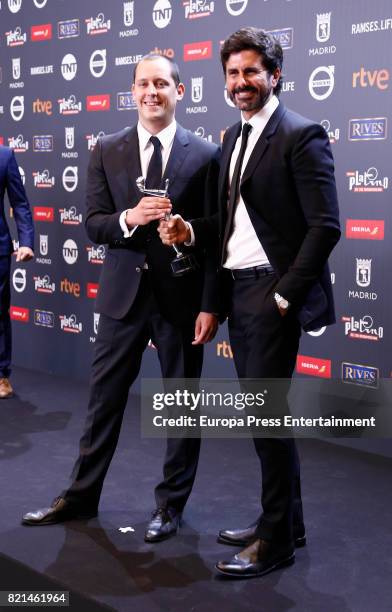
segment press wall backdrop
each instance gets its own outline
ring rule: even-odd
[[[299,375],[338,379],[368,387],[377,387],[379,377],[390,377],[392,347],[389,333],[392,307],[391,285],[390,186],[392,147],[390,138],[392,46],[392,6],[390,0],[127,0],[0,0],[0,142],[14,149],[33,211],[36,230],[35,261],[29,264],[13,264],[12,307],[15,364],[76,378],[87,378],[99,318],[93,308],[106,248],[89,243],[84,230],[85,177],[89,153],[99,137],[135,123],[137,114],[129,92],[134,64],[145,54],[152,51],[176,59],[187,91],[184,100],[178,104],[177,120],[202,138],[220,143],[225,129],[240,117],[227,98],[219,58],[220,45],[226,36],[242,26],[253,25],[274,32],[285,51],[283,103],[322,124],[329,136],[336,162],[336,176],[341,209],[342,238],[330,261],[338,317],[336,326],[303,336],[296,369]],[[206,348],[205,373],[209,376],[231,376],[234,372],[226,325],[221,327],[216,340]],[[159,372],[154,347],[145,352],[144,375],[156,376]]]

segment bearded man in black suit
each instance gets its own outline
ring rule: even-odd
[[[241,112],[241,120],[226,131],[223,143],[219,185],[219,213],[209,218],[194,219],[189,225],[179,218],[161,224],[160,231],[164,243],[183,242],[196,245],[219,244],[225,291],[224,308],[228,314],[228,325],[235,366],[240,379],[282,378],[282,389],[290,381],[295,365],[301,330],[309,331],[335,322],[334,306],[327,260],[340,235],[337,198],[334,175],[334,164],[327,134],[320,125],[289,110],[279,101],[282,79],[283,50],[277,40],[264,30],[249,27],[241,29],[228,37],[221,49],[221,59],[230,98]],[[300,482],[299,459],[294,439],[254,437],[254,443],[262,467],[262,513],[250,527],[220,531],[219,542],[246,547],[229,561],[218,561],[217,568],[221,573],[235,577],[249,577],[263,574],[294,562],[294,547],[305,544]],[[279,414],[287,414],[287,400],[285,395],[277,409]]]

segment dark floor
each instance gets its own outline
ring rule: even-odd
[[[249,524],[258,513],[260,487],[259,466],[250,440],[204,440],[198,478],[184,516],[184,523],[178,536],[161,544],[149,545],[143,542],[144,525],[154,506],[153,488],[159,477],[164,442],[139,438],[138,396],[130,397],[119,446],[106,480],[98,518],[86,522],[76,521],[61,525],[36,528],[22,527],[19,521],[24,512],[46,505],[64,487],[73,464],[86,408],[87,386],[18,368],[12,378],[18,396],[0,403],[0,476],[1,498],[0,527],[0,591],[15,587],[16,580],[22,590],[36,580],[37,588],[68,589],[71,593],[71,610],[100,609],[158,611],[254,611],[279,612],[285,610],[379,612],[391,610],[392,593],[391,460],[313,440],[300,440],[308,546],[297,551],[296,565],[262,578],[239,581],[217,578],[214,569],[215,560],[229,557],[234,549],[216,544],[216,533],[220,528]],[[132,526],[136,532],[123,534],[118,527]],[[83,603],[83,598],[90,600],[90,607]]]

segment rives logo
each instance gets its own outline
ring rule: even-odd
[[[365,387],[378,388],[379,384],[379,369],[375,367],[365,365],[346,362],[342,362],[342,381],[345,383],[353,384]]]
[[[387,117],[375,117],[373,118],[357,118],[349,120],[349,140],[354,141],[383,140],[387,138]]]

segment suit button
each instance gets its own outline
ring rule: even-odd
[[[135,269],[137,273],[140,273],[142,269],[141,268],[140,266],[137,266]]]

